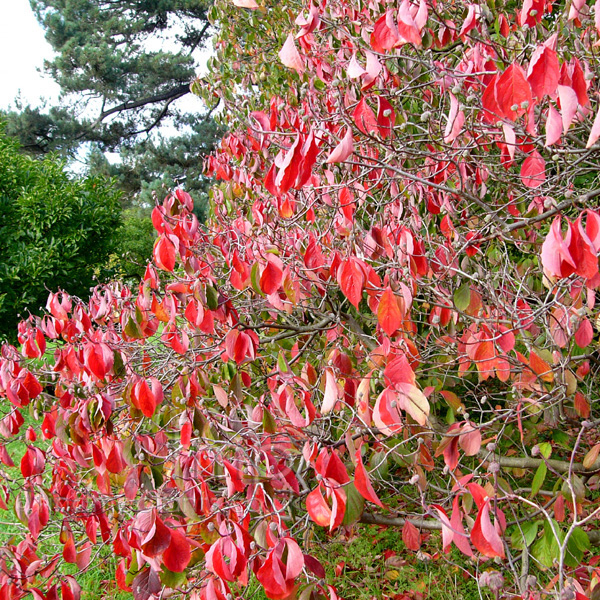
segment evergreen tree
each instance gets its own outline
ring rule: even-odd
[[[203,103],[190,93],[190,85],[199,71],[202,51],[210,35],[207,11],[212,3],[208,0],[30,0],[33,10],[46,31],[46,37],[57,54],[52,60],[46,62],[46,68],[61,87],[63,96],[60,107],[52,107],[46,111],[27,106],[6,114],[7,132],[20,140],[23,149],[33,154],[57,152],[66,157],[74,157],[83,143],[91,142],[98,151],[122,152],[123,162],[110,168],[109,172],[121,182],[126,200],[143,189],[155,189],[163,184],[171,187],[185,180],[186,188],[200,201],[207,183],[202,174],[202,156],[211,150],[220,133],[210,116],[214,106],[206,110]],[[166,128],[178,131],[178,136],[155,135]],[[192,115],[181,107],[183,98],[188,98],[187,106],[198,111]]]

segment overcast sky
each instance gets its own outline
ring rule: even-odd
[[[6,108],[13,103],[16,96],[20,93],[22,98],[33,105],[38,104],[41,97],[54,100],[58,97],[58,86],[48,76],[44,76],[37,70],[42,68],[44,59],[52,57],[52,49],[45,40],[43,30],[36,20],[28,0],[4,0],[2,8],[2,16],[0,23],[0,108]]]

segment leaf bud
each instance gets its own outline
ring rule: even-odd
[[[486,445],[486,450],[489,452],[493,452],[495,451],[497,447],[496,443],[492,442],[491,442]]]
[[[274,532],[275,530],[276,532],[278,528],[276,523],[272,522],[269,525],[269,529]]]
[[[496,461],[492,461],[489,465],[488,469],[489,473],[494,474],[499,472],[500,470],[500,464]]]
[[[593,426],[593,424],[589,421],[588,420],[584,420],[583,422],[582,420],[581,426],[584,428],[592,428]]]
[[[521,103],[521,108],[524,109],[528,109],[529,107],[529,101],[526,100]]]
[[[453,86],[451,92],[455,95],[459,94],[461,90],[461,86],[458,84],[457,84]]]
[[[209,532],[213,532],[215,530],[215,526],[213,522],[209,522],[207,528]]]
[[[391,115],[391,109],[386,109],[383,111],[383,115],[385,118],[389,118]]]
[[[556,162],[560,160],[560,156],[559,154],[555,154],[551,157],[554,162]]]
[[[510,109],[512,110],[510,111],[517,111],[519,109],[519,105],[515,103],[516,104],[511,105]]]
[[[411,485],[415,485],[419,482],[420,478],[418,474],[414,474],[410,479],[409,482]]]
[[[565,198],[569,199],[573,197],[574,194],[572,190],[567,190],[564,195],[565,197]]]
[[[250,542],[250,550],[252,550],[252,551],[256,549],[256,543],[257,542],[254,541]]]
[[[391,408],[396,408],[397,406],[397,402],[398,401],[394,400],[390,403]]]
[[[431,117],[431,113],[430,111],[427,111],[423,112],[420,118],[421,122],[427,122]]]
[[[534,456],[534,457],[539,455],[540,451],[539,447],[536,443],[531,450],[531,455]]]
[[[529,15],[533,17],[537,16],[538,12],[536,9],[532,9],[529,13]]]

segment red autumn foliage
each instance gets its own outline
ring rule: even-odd
[[[240,0],[216,3],[215,13],[224,24],[215,41],[220,64],[196,90],[223,98],[229,130],[218,153],[207,161],[207,174],[216,177],[209,222],[199,225],[189,196],[180,189],[168,195],[151,215],[158,237],[144,280],[131,289],[118,282],[96,287],[88,301],[70,297],[67,290],[50,294],[46,313],[19,324],[20,347],[2,346],[0,368],[0,463],[14,469],[10,441],[25,440],[18,483],[0,489],[0,508],[13,507],[22,530],[3,548],[0,599],[80,597],[73,578],[57,583],[53,572],[62,560],[85,570],[103,545],[119,557],[115,583],[141,600],[182,592],[194,600],[234,598],[254,577],[269,598],[337,599],[344,569],[330,582],[303,529],[322,526],[328,534],[351,535],[364,523],[399,527],[407,550],[427,552],[442,561],[453,545],[466,558],[462,572],[473,579],[497,562],[503,566],[506,597],[540,598],[545,577],[562,597],[586,598],[598,578],[590,549],[598,540],[597,388],[597,343],[600,234],[596,143],[600,136],[596,70],[597,21],[584,1],[563,6],[528,0],[511,13],[498,6],[406,0],[395,4],[349,0],[275,3]],[[57,534],[61,547],[52,555],[43,553],[39,540]],[[257,30],[266,42],[259,49],[251,39]]]

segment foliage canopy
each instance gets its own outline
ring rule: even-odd
[[[30,311],[37,314],[46,303],[48,291],[68,288],[76,295],[87,297],[95,284],[94,275],[103,276],[102,270],[115,246],[115,233],[120,224],[120,194],[108,180],[99,177],[75,178],[68,175],[63,162],[54,157],[37,160],[22,154],[17,142],[0,132],[0,336],[16,339],[16,324]]]

